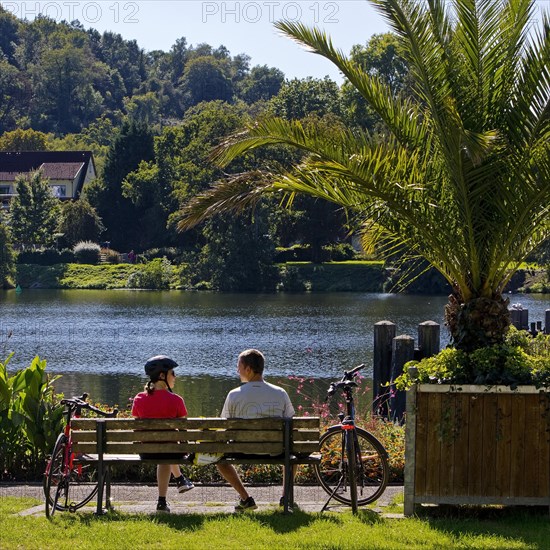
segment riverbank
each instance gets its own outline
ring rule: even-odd
[[[149,272],[146,277],[140,276],[147,272],[151,264],[106,264],[96,265],[69,263],[49,266],[26,264],[17,264],[16,282],[22,288],[67,289],[117,289],[136,288],[188,290],[209,290],[209,286],[203,281],[197,284],[191,284],[189,273],[190,267],[186,264],[176,265],[166,264],[161,267],[162,271],[152,277]],[[382,292],[386,278],[384,262],[378,261],[347,261],[313,264],[309,262],[292,262],[277,264],[278,278],[273,290],[338,292],[342,291],[363,292]],[[136,285],[136,281],[146,281],[148,286]]]
[[[141,288],[171,290],[209,290],[209,286],[202,281],[195,285],[190,282],[189,265],[165,265],[164,272],[155,278],[141,276],[150,264],[106,264],[96,265],[70,263],[48,266],[29,264],[17,264],[16,284],[23,288],[64,289],[94,289],[99,290],[114,289]],[[388,269],[382,261],[345,261],[316,264],[308,262],[290,262],[277,264],[278,278],[274,289],[286,291],[340,292],[385,292],[390,291],[399,275]],[[505,291],[516,293],[550,293],[550,282],[547,270],[536,268],[519,269]],[[435,294],[446,295],[450,292],[450,288],[439,274],[432,270],[415,280],[407,291],[414,294]],[[136,285],[136,281],[148,280],[147,286]]]

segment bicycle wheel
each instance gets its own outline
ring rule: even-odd
[[[385,490],[389,477],[389,466],[385,449],[379,441],[371,434],[357,427],[355,431],[357,438],[354,442],[355,454],[355,460],[351,462],[348,458],[349,452],[345,444],[344,432],[339,426],[333,426],[321,437],[320,446],[321,462],[315,465],[316,476],[323,489],[336,500],[344,504],[351,505],[352,501],[350,487],[350,464],[355,461],[353,487],[357,492],[357,505],[364,505],[377,500]]]
[[[46,514],[49,518],[56,511],[75,511],[90,502],[96,495],[98,487],[94,468],[86,467],[76,464],[71,468],[65,464],[65,448],[68,443],[67,437],[61,433],[57,440],[45,474],[44,483],[44,489],[46,500]]]

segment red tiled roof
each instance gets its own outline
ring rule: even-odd
[[[17,172],[0,172],[0,181],[14,181],[16,177],[21,173]]]
[[[76,163],[43,163],[40,167],[40,169],[43,173],[44,177],[57,180],[73,180],[83,165],[83,163],[74,162]]]

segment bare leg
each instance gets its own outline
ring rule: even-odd
[[[166,497],[168,490],[171,472],[171,465],[167,464],[157,464],[157,477],[158,489],[159,497]]]
[[[242,500],[246,500],[250,496],[246,490],[238,474],[233,465],[229,464],[217,464],[217,467],[220,473],[224,478],[238,493],[241,499]]]
[[[171,474],[176,478],[180,477],[182,474],[180,467],[178,464],[174,464],[170,465]]]

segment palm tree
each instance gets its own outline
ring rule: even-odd
[[[260,172],[236,175],[216,184],[186,206],[180,229],[185,229],[218,212],[254,204],[262,195],[277,193],[290,200],[295,193],[304,193],[339,204],[360,219],[366,240],[382,242],[388,252],[403,247],[429,262],[451,283],[453,290],[444,314],[456,347],[467,351],[502,342],[509,324],[508,301],[502,297],[503,288],[528,254],[550,236],[550,107],[550,23],[545,15],[539,28],[535,24],[535,2],[531,0],[371,0],[386,18],[401,42],[414,82],[411,96],[397,96],[377,78],[368,75],[337,49],[322,31],[298,23],[278,22],[275,27],[299,43],[331,60],[381,117],[388,131],[373,137],[360,130],[307,124],[275,118],[263,119],[221,145],[213,155],[222,166],[248,151],[270,144],[284,144],[304,151],[303,161],[283,173]]]

